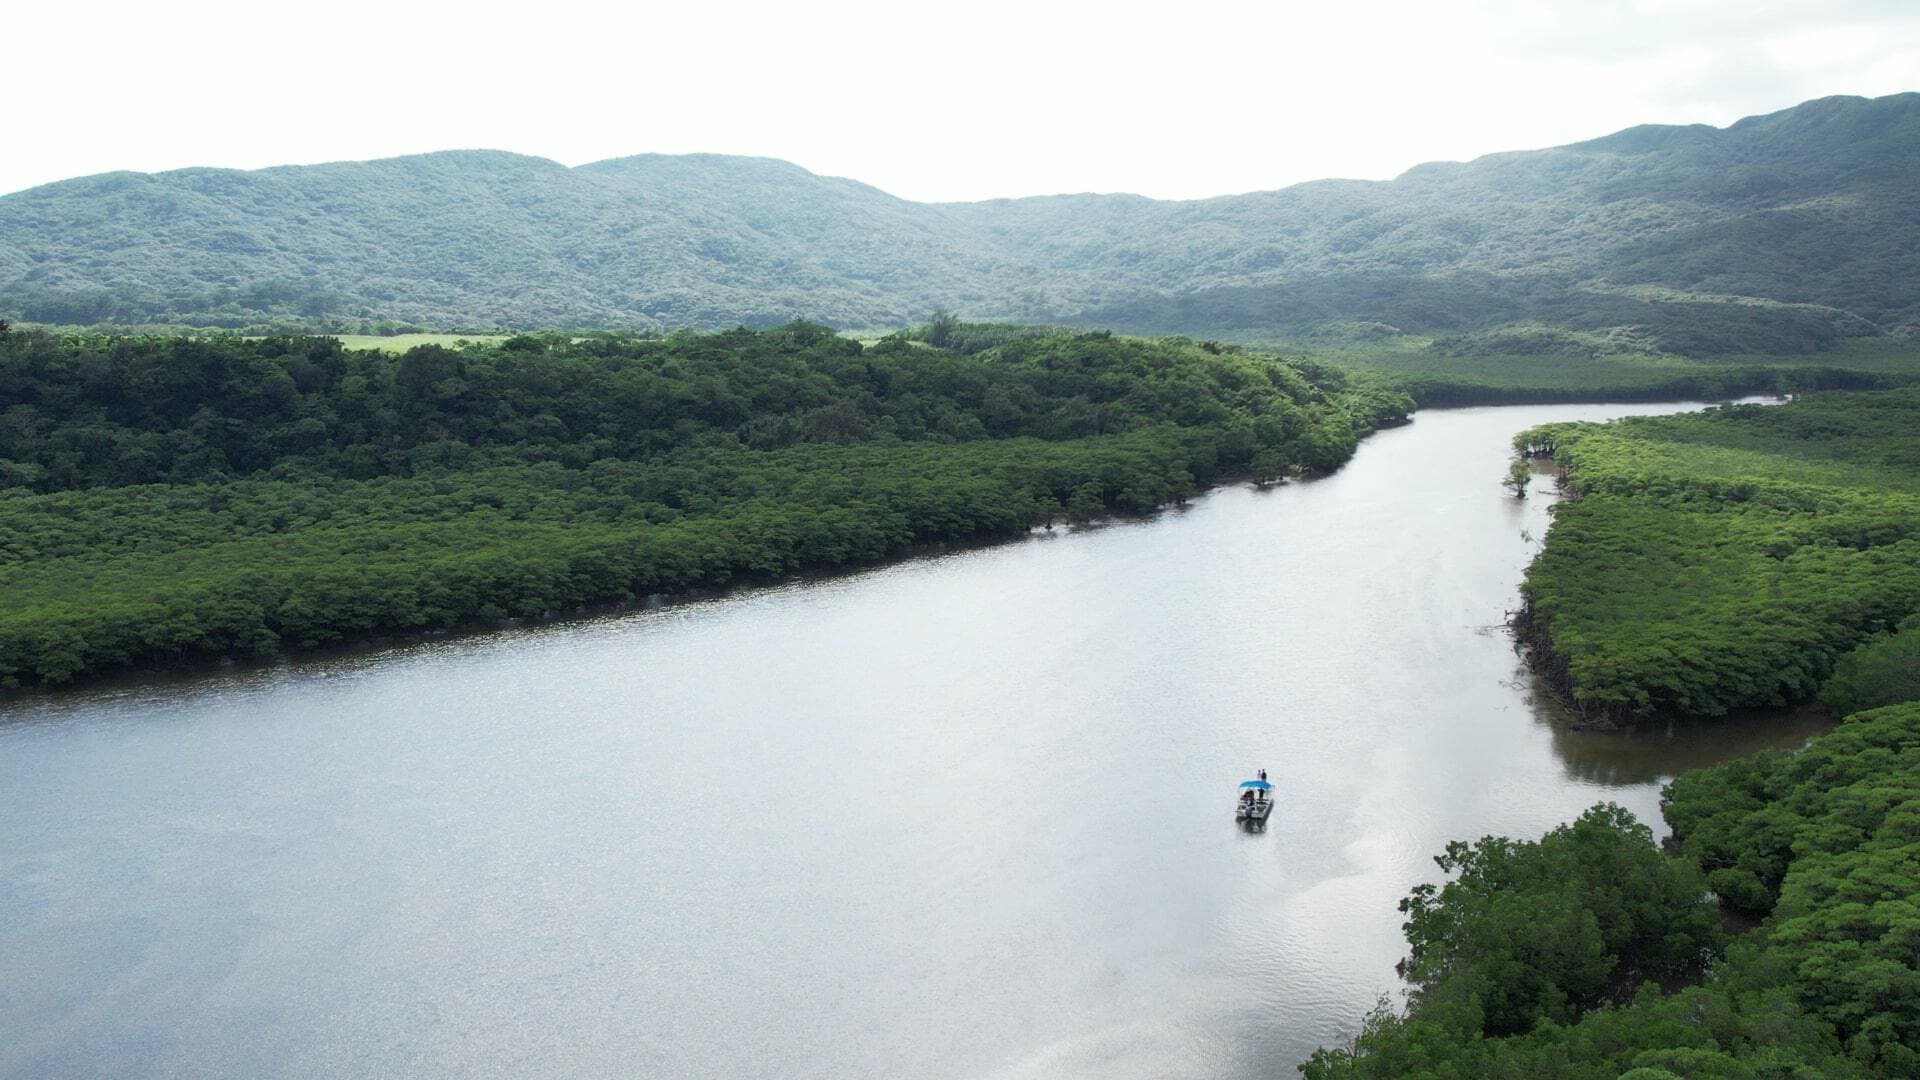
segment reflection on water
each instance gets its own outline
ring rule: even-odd
[[[1817,706],[1798,709],[1743,713],[1715,720],[1683,723],[1657,722],[1615,730],[1579,729],[1565,722],[1563,718],[1543,710],[1542,721],[1553,731],[1553,748],[1569,778],[1597,785],[1620,786],[1664,783],[1682,772],[1765,749],[1799,747],[1833,728],[1836,719]]]
[[[1512,499],[1501,488],[1511,432],[1544,421],[1658,409],[1588,406],[1436,411],[1368,440],[1347,470],[1320,482],[1215,492],[1180,512],[689,604],[205,677],[139,681],[0,704],[0,946],[11,992],[0,994],[0,1075],[876,1077],[1281,1076],[1316,1046],[1345,1039],[1381,994],[1395,991],[1401,899],[1449,839],[1539,833],[1608,798],[1656,821],[1660,780],[1676,769],[1811,732],[1800,720],[1614,735],[1565,731],[1531,690],[1500,623],[1546,524],[1546,498]],[[1228,806],[1240,778],[1270,769],[1277,807],[1262,831],[1237,827]]]

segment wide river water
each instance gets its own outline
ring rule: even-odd
[[[1438,410],[1370,438],[1337,476],[1265,490],[1224,488],[1173,512],[711,600],[283,666],[0,700],[0,1074],[22,1076],[362,1077],[587,1076],[825,1078],[1284,1076],[1316,1046],[1346,1039],[1381,994],[1398,994],[1399,897],[1437,872],[1430,859],[1449,839],[1538,834],[1607,799],[1656,824],[1660,783],[1680,769],[1811,735],[1818,721],[1790,718],[1618,735],[1569,732],[1534,688],[1500,625],[1547,524],[1545,496],[1516,502],[1500,488],[1511,432],[1540,421],[1674,410],[1677,406],[1569,406]],[[1243,832],[1230,814],[1238,780],[1268,768],[1279,806],[1265,833]]]

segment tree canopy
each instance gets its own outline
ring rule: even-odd
[[[1920,871],[1912,855],[1920,816],[1920,701],[1861,713],[1799,752],[1772,751],[1686,774],[1672,784],[1665,809],[1681,848],[1672,858],[1653,848],[1649,831],[1617,808],[1599,807],[1532,844],[1499,839],[1452,845],[1439,862],[1457,880],[1418,887],[1406,903],[1411,995],[1404,1014],[1381,1005],[1348,1046],[1321,1050],[1300,1068],[1312,1080],[1370,1077],[1418,1080],[1555,1077],[1561,1080],[1672,1080],[1676,1078],[1909,1077],[1920,1071]],[[1766,917],[1756,928],[1722,943],[1701,873],[1720,903]],[[1716,958],[1700,969],[1698,949]]]
[[[1382,1003],[1347,1046],[1320,1050],[1301,1069],[1310,1078],[1673,1080],[1679,1078],[1908,1077],[1920,1074],[1920,696],[1914,643],[1920,624],[1920,389],[1818,395],[1780,407],[1726,407],[1706,413],[1531,429],[1514,437],[1517,450],[1552,454],[1567,471],[1572,492],[1526,580],[1523,629],[1550,675],[1590,714],[1706,714],[1813,697],[1856,712],[1799,751],[1768,751],[1680,775],[1664,792],[1670,854],[1625,812],[1604,805],[1533,843],[1497,838],[1450,845],[1438,864],[1453,880],[1417,886],[1406,901],[1408,1007],[1401,1013]],[[1713,905],[1753,926],[1729,938],[1716,928]]]
[[[1403,396],[1246,351],[1060,331],[1016,334],[969,357],[900,336],[867,347],[811,323],[646,340],[622,335],[529,335],[457,350],[427,344],[398,355],[345,349],[329,338],[210,339],[9,333],[0,343],[0,479],[0,680],[57,682],[110,668],[241,655],[512,617],[899,556],[919,544],[1017,535],[1034,526],[1112,512],[1146,512],[1262,462],[1289,471],[1329,471],[1348,458],[1360,434],[1412,407]],[[949,329],[964,341],[982,338],[963,323]]]
[[[1522,630],[1546,673],[1593,719],[1658,713],[1711,717],[1739,708],[1783,705],[1812,699],[1844,655],[1920,610],[1920,388],[1880,392],[1818,394],[1781,406],[1736,406],[1690,415],[1628,419],[1605,425],[1555,425],[1549,432],[1523,432],[1517,443],[1551,441],[1574,498],[1554,508],[1555,524],[1523,584]]]

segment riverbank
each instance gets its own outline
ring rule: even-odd
[[[793,588],[824,587],[863,574],[922,561],[954,557],[1028,539],[1068,534],[1080,529],[1144,523],[1161,514],[1179,511],[1190,504],[1185,501],[1147,513],[1109,513],[1077,522],[1032,527],[1022,536],[1003,536],[921,543],[873,562],[845,564],[759,576],[743,573],[725,584],[581,602],[569,608],[433,628],[378,633],[322,644],[294,647],[283,642],[273,653],[178,659],[172,662],[97,671],[60,683],[32,683],[0,688],[0,705],[62,700],[71,695],[150,691],[157,687],[190,687],[209,676],[262,677],[281,672],[359,663],[407,649],[480,643],[505,634],[550,631],[649,613],[750,599],[758,593]],[[1195,497],[1203,497],[1234,486],[1255,485],[1248,477],[1226,478]]]
[[[0,1048],[0,1072],[352,1076],[399,1065],[425,1078],[473,1075],[502,1060],[538,1060],[558,1076],[632,1071],[694,1076],[723,1056],[751,1076],[883,1075],[905,1061],[929,1077],[1268,1077],[1336,1041],[1396,982],[1401,899],[1449,838],[1540,834],[1604,796],[1654,821],[1666,763],[1802,742],[1803,731],[1568,736],[1495,625],[1545,527],[1545,499],[1511,500],[1498,486],[1512,432],[1536,423],[1651,411],[1653,407],[1437,410],[1368,438],[1345,468],[1309,482],[1220,488],[1163,513],[614,617],[545,623],[291,665],[24,694],[0,707],[0,858],[16,888],[0,899],[0,949],[38,993],[0,1005],[0,1025],[29,1035]],[[1276,779],[1282,802],[1263,836],[1234,829],[1230,785],[1259,766]]]
[[[1329,372],[1227,348],[1066,333],[1030,332],[965,356],[898,336],[868,348],[816,326],[798,324],[772,331],[637,339],[524,336],[458,351],[423,345],[400,356],[344,350],[332,339],[58,339],[15,332],[0,339],[0,374],[20,387],[29,423],[0,430],[0,581],[14,602],[0,614],[0,684],[57,684],[107,671],[269,656],[383,635],[429,632],[896,558],[921,545],[1002,538],[1053,522],[1152,510],[1228,476],[1334,470],[1373,426],[1404,418],[1410,401]],[[152,393],[129,398],[112,387],[158,383]]]
[[[1697,1075],[1911,1076],[1920,1065],[1920,977],[1913,952],[1913,817],[1920,809],[1920,710],[1912,668],[1920,633],[1920,390],[1820,394],[1774,408],[1733,406],[1697,414],[1530,428],[1514,438],[1515,449],[1552,455],[1569,491],[1521,588],[1526,602],[1513,624],[1535,672],[1597,727],[1654,717],[1698,731],[1704,718],[1814,698],[1851,715],[1801,748],[1769,750],[1680,774],[1664,792],[1660,809],[1674,832],[1661,856],[1645,826],[1616,807],[1604,806],[1534,842],[1493,837],[1449,844],[1437,862],[1454,880],[1416,887],[1403,904],[1410,955],[1401,969],[1412,988],[1405,1013],[1377,1010],[1346,1045],[1322,1050],[1301,1068],[1310,1079],[1551,1075],[1576,1080]],[[1661,948],[1683,938],[1700,966],[1679,973]]]
[[[1570,493],[1522,587],[1524,607],[1514,624],[1537,669],[1590,721],[1606,723],[1650,716],[1711,717],[1736,709],[1785,706],[1812,699],[1842,656],[1920,607],[1920,390],[1819,394],[1778,407],[1734,407],[1691,416],[1637,419],[1604,426],[1565,426],[1520,435],[1515,443],[1552,441]]]
[[[1618,806],[1604,805],[1535,842],[1493,838],[1451,845],[1437,863],[1460,876],[1446,884],[1417,886],[1404,905],[1410,954],[1403,973],[1414,988],[1405,1015],[1378,1011],[1345,1047],[1321,1049],[1301,1069],[1312,1080],[1503,1076],[1609,1080],[1617,1077],[1798,1075],[1907,1078],[1920,1066],[1920,968],[1910,943],[1919,924],[1910,899],[1920,890],[1911,822],[1920,810],[1920,700],[1851,714],[1839,727],[1794,750],[1771,750],[1685,773],[1668,786],[1661,809],[1675,832],[1665,856],[1653,849],[1650,831]]]

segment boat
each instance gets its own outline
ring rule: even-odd
[[[1240,785],[1241,793],[1236,806],[1236,821],[1264,822],[1272,811],[1273,801],[1269,794],[1271,787],[1270,783],[1264,779],[1244,780]]]

